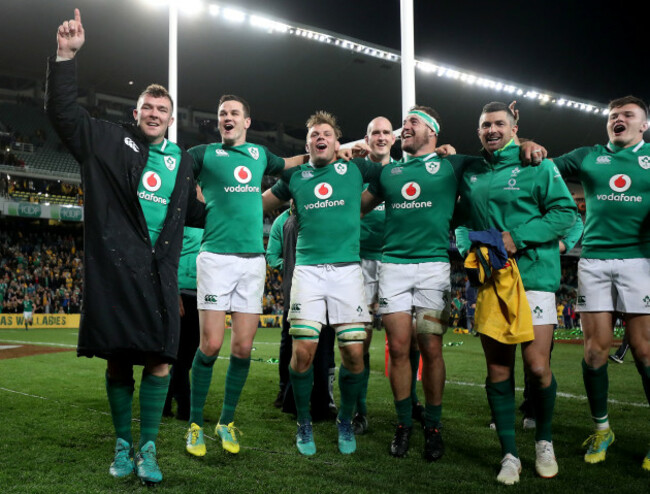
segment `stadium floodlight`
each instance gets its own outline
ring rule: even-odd
[[[200,13],[204,10],[204,3],[200,0],[183,0],[181,5],[179,1],[180,12],[187,15],[192,16],[198,15]]]
[[[240,10],[228,7],[224,8],[222,13],[222,17],[228,21],[235,23],[241,23],[245,21],[246,17],[246,13]]]
[[[289,26],[280,22],[275,21],[261,16],[255,15],[250,15],[249,19],[250,25],[265,30],[269,32],[283,32],[285,33],[289,31]]]
[[[542,104],[551,104],[562,107],[586,111],[595,114],[608,115],[609,112],[605,105],[592,102],[583,102],[571,101],[559,95],[553,96],[551,92],[540,92],[534,89],[525,89],[514,83],[443,66],[437,62],[418,61],[410,50],[399,52],[375,45],[370,44],[335,33],[323,31],[318,29],[281,20],[274,20],[259,14],[220,4],[208,3],[207,9],[210,16],[234,23],[242,23],[248,19],[251,27],[265,30],[270,33],[288,33],[306,39],[336,46],[363,56],[373,57],[403,65],[402,77],[405,77],[404,70],[411,73],[414,66],[423,72],[457,81],[467,87],[476,86],[497,91],[503,91],[528,99],[537,100]],[[148,4],[156,7],[167,6],[170,10],[170,15],[173,8],[185,14],[195,14],[205,10],[205,2],[198,0],[143,0]],[[412,0],[401,0],[400,15],[402,29],[406,29],[406,35],[412,39]],[[402,80],[403,86],[409,88],[409,100],[414,99],[414,75]],[[170,16],[170,31],[172,21]]]

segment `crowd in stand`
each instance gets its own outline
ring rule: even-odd
[[[38,231],[15,227],[4,229],[0,234],[0,311],[4,313],[19,313],[23,311],[23,302],[26,293],[33,300],[35,313],[79,313],[83,296],[82,273],[82,246],[80,231],[76,233],[51,229]],[[572,328],[577,327],[579,323],[574,310],[577,284],[575,263],[563,266],[561,286],[557,294],[558,306],[558,327]],[[466,328],[467,300],[465,290],[466,279],[461,260],[452,257],[451,326]],[[263,303],[263,313],[269,315],[281,315],[283,311],[282,276],[279,271],[268,266]]]
[[[51,180],[17,177],[8,178],[6,174],[2,174],[2,181],[7,184],[3,186],[3,193],[6,186],[6,195],[12,197],[21,192],[29,194],[29,202],[48,202],[48,199],[53,196],[63,196],[69,199],[69,204],[83,205],[83,191],[80,185],[76,184],[63,182],[59,180]]]
[[[1,311],[5,313],[23,313],[23,300],[28,295],[32,301],[35,313],[80,313],[83,289],[82,282],[82,257],[80,236],[69,232],[59,232],[49,229],[37,232],[29,232],[19,228],[4,228],[0,235],[0,289]]]

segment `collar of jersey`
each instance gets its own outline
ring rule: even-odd
[[[422,162],[427,161],[434,158],[438,156],[436,152],[434,152],[427,155],[419,156],[416,157],[409,155],[400,159],[398,163],[404,164],[409,162],[413,160],[421,160]]]
[[[645,145],[645,141],[642,139],[638,144],[631,148],[625,148],[614,145],[611,141],[609,142],[608,143],[606,147],[609,151],[613,153],[617,153],[628,149],[635,153],[644,145]]]
[[[165,137],[160,143],[154,144],[150,144],[150,149],[154,149],[159,151],[164,154],[166,148],[168,144],[168,141]]]
[[[382,164],[379,162],[375,162],[371,160],[370,159],[368,154],[365,158],[365,160],[371,163],[380,164]],[[392,158],[391,156],[389,159],[389,164],[397,161]]]
[[[518,145],[514,143],[514,138],[503,147],[496,151],[491,155],[485,150],[481,151],[486,162],[490,164],[508,164],[513,162],[518,161],[519,153],[520,149]]]

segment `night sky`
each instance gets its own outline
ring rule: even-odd
[[[613,98],[631,94],[650,102],[650,86],[646,82],[647,26],[638,8],[615,12],[616,3],[566,1],[451,1],[415,0],[415,55],[419,59],[575,99],[605,105]],[[220,94],[233,93],[246,97],[252,105],[255,120],[301,128],[307,116],[316,109],[327,109],[340,117],[345,140],[360,139],[370,118],[382,113],[397,124],[401,118],[399,66],[308,40],[236,25],[204,13],[196,18],[179,18],[179,106],[212,111]],[[152,82],[167,84],[167,10],[153,8],[141,0],[15,0],[3,3],[0,27],[5,42],[0,52],[0,74],[24,77],[42,87],[46,57],[55,51],[55,29],[61,21],[72,16],[75,5],[81,8],[89,38],[79,57],[79,83],[83,89],[135,99],[143,87]],[[240,8],[291,23],[306,25],[400,51],[400,0],[228,0],[217,4]],[[468,152],[475,151],[477,113],[488,101],[510,99],[509,95],[474,87],[469,89],[416,70],[416,101],[438,109],[444,122],[442,138]],[[552,151],[558,153],[605,140],[604,118],[571,109],[543,108],[536,101],[520,99],[522,114],[520,133],[554,145]]]
[[[647,66],[648,44],[647,16],[642,20],[641,3],[625,3],[594,1],[511,1],[491,2],[458,0],[452,1],[414,0],[416,58],[429,59],[487,75],[584,99],[605,103],[616,97],[633,94],[648,101],[650,97]],[[283,0],[241,0],[237,3],[242,7],[337,32],[395,49],[400,48],[399,0],[340,0],[318,1]],[[625,7],[624,11],[616,11],[616,7]]]

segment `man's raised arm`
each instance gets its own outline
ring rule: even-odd
[[[74,58],[77,52],[83,45],[85,41],[85,32],[82,23],[79,9],[75,9],[74,14],[74,19],[64,21],[59,27],[57,31],[57,42],[58,46],[57,55],[57,60],[68,60]]]
[[[75,17],[62,23],[57,30],[57,55],[48,60],[47,78],[45,96],[45,108],[49,118],[64,144],[79,162],[83,161],[84,147],[83,142],[89,140],[89,126],[90,116],[77,102],[77,85],[75,64],[72,60],[84,44],[85,40],[85,33],[82,23],[79,9],[75,9]]]

